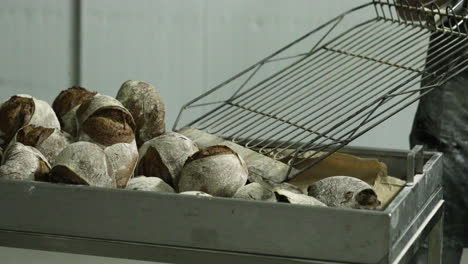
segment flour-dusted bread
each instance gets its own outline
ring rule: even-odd
[[[53,164],[57,155],[67,146],[69,145],[71,140],[70,135],[55,128],[47,128],[39,126],[31,125],[27,125],[19,130],[16,135],[11,142],[18,142],[28,146],[32,146],[41,152],[46,158],[50,164]]]
[[[122,84],[116,97],[130,112],[135,120],[136,126],[135,134],[138,147],[144,143],[166,132],[165,121],[165,105],[159,93],[154,86],[148,83],[140,81],[128,80]]]
[[[138,150],[135,141],[129,143],[117,143],[113,145],[104,148],[104,151],[108,158],[108,161],[113,171],[116,181],[118,188],[125,188],[128,182],[133,176],[137,163],[138,159]]]
[[[30,146],[26,146],[20,143],[11,143],[5,151],[0,168],[0,178],[18,180],[25,180],[48,181],[51,166],[43,155],[36,149]]]
[[[116,181],[111,166],[103,149],[97,145],[89,142],[76,142],[66,147],[57,157],[51,172],[52,181],[62,183],[86,185],[101,187],[108,187],[112,188],[116,187]]]
[[[29,95],[14,95],[0,106],[0,145],[7,146],[19,129],[29,124],[43,127],[61,129],[60,124],[53,110],[47,102],[34,98]]]
[[[206,148],[217,145],[223,145],[228,147],[235,152],[244,160],[248,167],[249,171],[249,182],[253,182],[262,181],[276,183],[282,183],[287,180],[288,171],[291,169],[288,165],[280,161],[270,158],[253,150],[227,140],[213,134],[208,133],[204,131],[189,127],[186,127],[179,130],[178,132],[188,137],[200,148]],[[294,174],[297,172],[293,167],[290,174]]]
[[[156,192],[174,193],[175,192],[173,188],[162,180],[162,179],[155,177],[151,177],[140,176],[130,179],[125,189],[145,191]]]
[[[326,205],[317,199],[313,197],[304,194],[300,194],[283,189],[277,189],[274,191],[277,201],[280,202],[295,204],[298,204],[315,206],[326,207]]]
[[[77,136],[77,127],[76,112],[80,105],[92,99],[97,93],[89,91],[81,87],[75,86],[62,91],[55,99],[52,105],[52,107],[56,114],[61,125],[63,131],[64,131],[75,137]]]
[[[85,141],[97,144],[104,150],[108,158],[119,188],[124,188],[128,181],[132,176],[138,160],[138,150],[136,144],[134,132],[135,128],[135,123],[129,111],[117,100],[109,96],[101,95],[95,95],[92,99],[82,104],[77,111],[78,129],[78,140]]]
[[[362,209],[368,209],[372,210],[380,207],[381,203],[378,199],[377,194],[369,184],[357,178],[346,176],[334,176],[323,179],[309,186],[308,190],[308,194],[316,198],[330,207],[332,207]]]
[[[248,170],[246,164],[239,155],[228,147],[224,146],[213,146],[200,150],[188,158],[182,170],[178,184],[178,188],[179,192],[192,191],[202,191],[215,196],[232,197],[237,191],[241,187],[245,185],[248,177]]]
[[[242,187],[237,191],[233,197],[234,198],[242,199],[247,200],[254,200],[265,201],[276,202],[276,198],[274,193],[272,190],[257,182],[255,182],[246,185]]]
[[[135,140],[134,129],[135,131],[135,123],[129,111],[117,100],[109,96],[101,95],[96,95],[90,100],[82,104],[77,110],[78,130],[78,139],[82,141],[88,141],[106,147],[118,143],[130,143]]]
[[[182,192],[178,194],[185,195],[202,196],[207,197],[211,197],[213,196],[204,192],[198,191],[185,191],[187,192]]]
[[[172,186],[176,186],[182,169],[188,158],[198,151],[198,147],[188,138],[175,132],[169,132],[165,134],[152,139],[144,143],[139,152],[139,160],[137,170],[137,174],[161,178],[163,180]]]

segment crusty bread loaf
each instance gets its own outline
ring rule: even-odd
[[[97,93],[89,91],[87,89],[77,86],[75,86],[62,91],[61,91],[52,104],[52,107],[55,112],[60,123],[63,131],[64,131],[75,137],[77,136],[77,127],[76,112],[80,105],[92,99]]]
[[[0,106],[0,145],[6,147],[20,128],[27,125],[32,125],[41,126],[47,128],[55,128],[60,130],[60,124],[52,108],[45,101],[39,100],[28,95],[14,95]]]
[[[215,196],[231,197],[236,193],[238,189],[245,185],[248,177],[248,170],[246,164],[239,155],[228,147],[224,146],[213,146],[203,149],[201,149],[190,157],[187,160],[182,170],[178,184],[178,189],[180,192],[191,191],[202,191]]]
[[[116,97],[130,112],[135,120],[136,126],[135,134],[136,136],[137,145],[140,146],[145,142],[165,133],[166,132],[165,123],[165,105],[159,93],[154,86],[148,83],[139,81],[129,80],[122,84],[121,88],[120,88]]]
[[[196,152],[198,151],[198,148],[191,140],[184,136],[175,132],[170,132],[152,139],[144,143],[139,152],[139,160],[136,174],[156,177],[160,178],[172,186],[176,186],[182,169],[187,159]]]

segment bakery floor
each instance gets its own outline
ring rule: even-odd
[[[40,264],[61,264],[65,263],[70,264],[155,264],[155,262],[140,261],[132,260],[118,259],[112,258],[81,255],[61,253],[52,252],[35,250],[18,249],[14,248],[0,247],[0,252],[1,264],[27,264],[31,263]],[[468,248],[465,248],[463,254],[462,259],[460,264],[468,264]]]

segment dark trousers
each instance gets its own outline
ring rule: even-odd
[[[443,167],[442,184],[445,203],[444,220],[444,247],[442,264],[459,264],[462,255],[463,247],[468,247],[468,70],[466,69],[422,98],[419,103],[410,138],[410,146],[423,145],[426,150],[443,152]],[[454,65],[467,59],[468,55],[465,48],[453,54],[444,57],[443,61],[435,60],[434,65],[428,64],[426,68],[428,72],[442,72]],[[444,50],[437,49],[440,45],[433,41],[439,35],[433,34],[427,58],[435,57]],[[464,38],[449,37],[449,40],[456,40],[459,47],[464,47],[468,40]],[[434,79],[424,78],[420,86],[424,87],[435,83]],[[448,43],[446,38],[437,38]],[[417,261],[413,263],[425,263]],[[425,254],[422,250],[421,254]]]

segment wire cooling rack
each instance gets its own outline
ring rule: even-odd
[[[453,7],[442,8],[433,3],[427,4],[411,5],[406,1],[374,1],[355,8],[335,18],[291,43],[183,106],[175,123],[176,131],[183,115],[197,107],[205,111],[182,126],[191,126],[220,136],[276,159],[288,162],[290,167],[301,168],[297,174],[287,176],[293,178],[373,128],[448,81],[468,67],[467,48],[468,44],[466,12],[456,12]],[[303,165],[303,161],[314,157],[319,152],[328,152],[311,162]],[[353,26],[346,21],[356,15],[361,21]],[[430,38],[430,51],[428,44]]]

